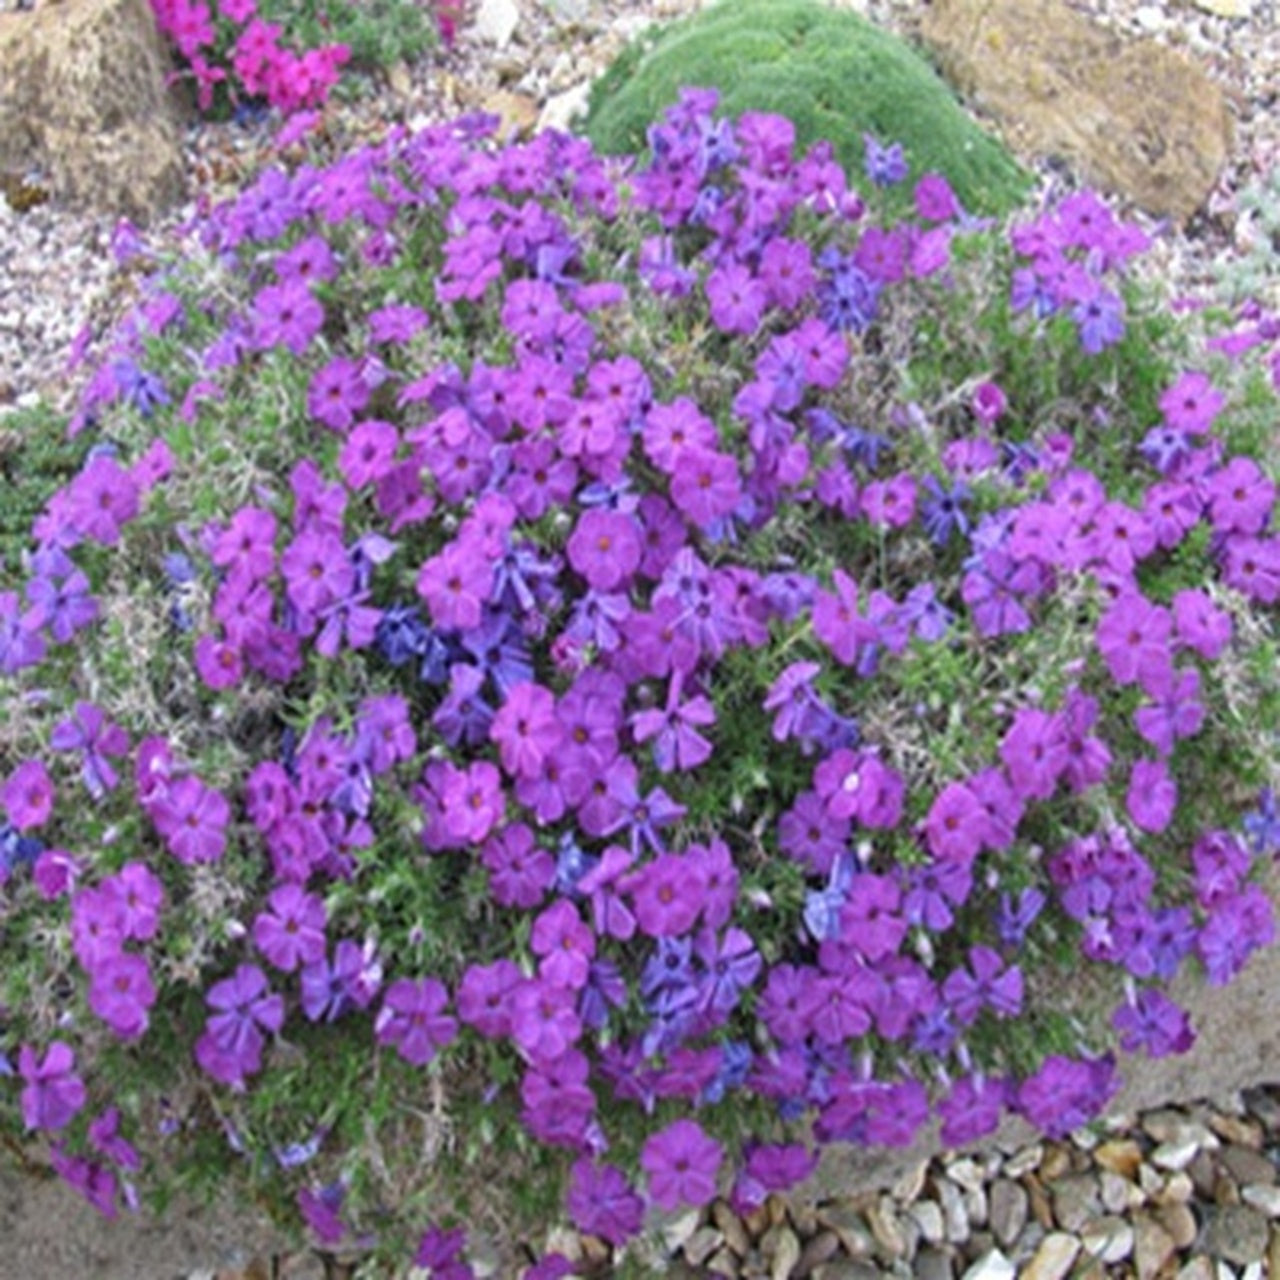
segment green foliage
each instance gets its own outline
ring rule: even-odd
[[[945,174],[967,209],[984,213],[1009,212],[1025,197],[1030,179],[1003,147],[973,123],[923,57],[904,42],[851,13],[833,9],[817,0],[725,0],[678,23],[651,29],[634,42],[593,87],[584,131],[601,152],[643,152],[646,130],[675,99],[681,86],[713,86],[721,90],[721,109],[732,117],[749,110],[777,112],[794,122],[800,149],[819,139],[829,139],[846,172],[861,174],[864,132],[884,143],[902,142],[914,177],[933,170]]]

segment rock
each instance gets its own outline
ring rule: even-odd
[[[891,1260],[903,1257],[907,1254],[907,1241],[890,1199],[886,1195],[870,1207],[866,1216],[868,1225],[877,1244],[884,1255]]]
[[[706,1265],[707,1272],[713,1275],[728,1277],[736,1277],[739,1272],[739,1259],[729,1248],[720,1248],[708,1261]]]
[[[1269,1218],[1280,1218],[1280,1186],[1255,1184],[1242,1187],[1241,1198],[1244,1204],[1256,1208]]]
[[[1022,1148],[1006,1160],[1003,1167],[1003,1172],[1006,1177],[1013,1179],[1018,1179],[1038,1168],[1041,1164],[1044,1156],[1043,1147],[1039,1144],[1034,1144]]]
[[[1267,1219],[1255,1209],[1247,1206],[1214,1206],[1208,1208],[1198,1247],[1211,1256],[1241,1266],[1263,1259],[1270,1241]]]
[[[567,132],[574,121],[586,111],[590,90],[590,83],[585,81],[547,99],[538,118],[537,124],[538,130],[555,129]]]
[[[1208,1120],[1209,1126],[1214,1133],[1231,1144],[1257,1150],[1263,1146],[1263,1134],[1261,1126],[1253,1118],[1235,1116],[1219,1112],[1212,1112]]]
[[[662,1230],[663,1241],[669,1253],[678,1252],[695,1233],[701,1223],[701,1209],[690,1209],[667,1223]]]
[[[148,223],[183,196],[184,176],[179,130],[181,112],[178,99],[166,90],[164,79],[170,65],[147,0],[64,0],[57,4],[41,5],[18,21],[0,23],[0,171],[34,168],[47,171],[54,194],[72,205]]]
[[[915,1163],[891,1188],[891,1194],[900,1205],[907,1206],[915,1203],[922,1193],[931,1162],[923,1160]]]
[[[840,1239],[832,1230],[822,1230],[813,1235],[805,1244],[795,1269],[795,1275],[799,1278],[807,1277],[821,1264],[834,1257],[840,1250]]]
[[[727,1247],[740,1257],[745,1257],[749,1250],[750,1246],[746,1231],[741,1221],[725,1201],[716,1201],[712,1210],[712,1219],[715,1226],[723,1233]]]
[[[1219,1160],[1238,1184],[1274,1185],[1277,1181],[1277,1171],[1275,1165],[1260,1152],[1247,1147],[1230,1144],[1219,1153]]]
[[[505,49],[510,42],[520,22],[520,12],[515,0],[481,0],[474,19],[474,31],[478,38],[494,45],[500,50]]]
[[[1129,1138],[1124,1140],[1110,1140],[1099,1145],[1093,1153],[1094,1162],[1103,1168],[1126,1179],[1132,1180],[1136,1178],[1138,1169],[1142,1161],[1142,1150],[1138,1143]]]
[[[936,1189],[944,1217],[946,1240],[951,1244],[962,1245],[969,1239],[970,1227],[962,1193],[955,1183],[946,1178],[938,1178],[936,1185]]]
[[[818,1212],[818,1222],[836,1234],[844,1251],[853,1258],[867,1258],[874,1252],[874,1242],[868,1229],[864,1215],[849,1205],[837,1203],[821,1207]]]
[[[946,1249],[927,1247],[919,1252],[912,1262],[912,1269],[915,1280],[954,1280],[954,1267],[952,1255]]]
[[[683,1254],[686,1260],[695,1267],[701,1266],[724,1242],[723,1234],[713,1226],[707,1225],[698,1228],[684,1243]]]
[[[1003,1179],[999,1179],[992,1184],[988,1199],[988,1215],[991,1229],[1000,1245],[1007,1247],[1011,1245],[1021,1232],[1027,1221],[1029,1209],[1029,1200],[1026,1192],[1018,1183]]]
[[[1186,1204],[1171,1204],[1157,1210],[1155,1214],[1156,1219],[1172,1238],[1177,1249],[1182,1250],[1189,1249],[1195,1241],[1199,1228],[1195,1215]]]
[[[1014,1280],[1016,1269],[1006,1256],[996,1248],[985,1253],[969,1266],[963,1274],[962,1280]]]
[[[980,1165],[971,1158],[966,1157],[949,1163],[946,1170],[947,1177],[957,1184],[965,1191],[971,1192],[981,1190],[985,1180],[983,1171]]]
[[[1155,1219],[1145,1214],[1135,1215],[1133,1223],[1134,1238],[1133,1257],[1138,1280],[1154,1280],[1173,1256],[1177,1247],[1170,1233]]]
[[[919,1200],[908,1208],[907,1215],[916,1225],[922,1239],[929,1245],[939,1245],[945,1238],[945,1222],[941,1208],[934,1200]]]
[[[1085,1251],[1105,1265],[1113,1265],[1123,1261],[1132,1254],[1135,1242],[1135,1232],[1133,1226],[1124,1219],[1114,1215],[1106,1215],[1090,1222],[1080,1232],[1081,1243]]]
[[[761,1251],[769,1263],[769,1280],[789,1280],[801,1256],[801,1245],[794,1231],[787,1225],[779,1225],[770,1229],[763,1238],[761,1244]]]
[[[1080,1251],[1080,1241],[1075,1237],[1063,1232],[1055,1232],[1046,1236],[1021,1273],[1020,1280],[1062,1280],[1071,1269]]]
[[[834,1259],[815,1269],[814,1280],[883,1280],[884,1274],[877,1266],[863,1259]]]
[[[1179,1171],[1187,1168],[1202,1150],[1195,1138],[1187,1138],[1177,1142],[1162,1143],[1151,1152],[1150,1159],[1152,1164],[1161,1169],[1168,1171]]]
[[[1089,1174],[1074,1174],[1062,1178],[1052,1184],[1050,1190],[1055,1218],[1058,1226],[1068,1231],[1079,1231],[1093,1218],[1100,1214],[1101,1205],[1097,1180]]]
[[[1223,93],[1192,57],[1152,41],[1128,39],[1073,11],[1063,0],[935,0],[924,13],[920,32],[949,81],[995,119],[1011,146],[1025,153],[1062,156],[1077,165],[1088,182],[1128,197],[1152,214],[1184,221],[1206,200],[1226,162],[1231,146],[1231,119]]]
[[[1177,1275],[1177,1280],[1216,1280],[1216,1273],[1213,1262],[1206,1256],[1198,1256],[1181,1268]]]
[[[1134,1183],[1123,1177],[1108,1170],[1103,1170],[1099,1176],[1100,1195],[1103,1206],[1109,1213],[1123,1214],[1143,1203],[1143,1193]]]
[[[1196,7],[1210,14],[1221,17],[1237,19],[1248,19],[1252,13],[1252,0],[1194,0]]]

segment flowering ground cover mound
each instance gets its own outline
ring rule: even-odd
[[[1005,214],[1026,197],[1030,179],[1004,147],[971,119],[922,55],[906,43],[855,14],[816,0],[728,0],[673,23],[652,27],[640,35],[593,86],[583,130],[601,152],[620,154],[644,151],[648,129],[676,99],[682,85],[716,86],[728,115],[758,110],[782,114],[793,122],[801,149],[822,138],[831,141],[839,162],[850,172],[862,168],[865,135],[896,140],[904,147],[914,179],[926,172],[941,172],[970,211]]]
[[[823,1143],[908,1144],[932,1114],[953,1145],[979,1138],[1009,1109],[1056,1135],[1096,1116],[1117,1083],[1112,1049],[1178,1053],[1195,1034],[1166,987],[1187,965],[1224,984],[1274,932],[1258,873],[1280,844],[1277,785],[1276,321],[1250,308],[1209,344],[1126,276],[1144,237],[1084,191],[1003,225],[974,220],[939,173],[911,182],[900,148],[872,139],[863,196],[820,142],[802,153],[782,116],[717,117],[715,91],[686,90],[655,132],[647,165],[609,161],[564,133],[499,147],[487,116],[406,133],[320,166],[300,155],[192,224],[181,258],[120,242],[149,278],[140,303],[101,352],[69,434],[86,460],[46,503],[0,586],[0,1130],[14,1143],[46,1140],[56,1169],[107,1214],[179,1186],[232,1180],[321,1243],[463,1276],[461,1221],[540,1243],[558,1213],[618,1250],[658,1211],[727,1197],[743,1212],[808,1175]],[[569,1274],[553,1256],[527,1274]]]

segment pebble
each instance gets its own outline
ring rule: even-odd
[[[1261,1260],[1266,1254],[1270,1234],[1266,1217],[1255,1209],[1244,1205],[1209,1207],[1201,1235],[1200,1247],[1211,1256],[1241,1265]]]
[[[1109,1140],[1099,1145],[1093,1153],[1094,1162],[1103,1168],[1117,1175],[1130,1180],[1134,1179],[1142,1162],[1142,1149],[1139,1144],[1131,1139]]]
[[[908,1251],[906,1238],[901,1225],[894,1210],[892,1200],[887,1196],[882,1198],[870,1207],[866,1216],[873,1237],[883,1252],[890,1260],[905,1257]]]
[[[929,1245],[939,1245],[945,1238],[945,1222],[941,1208],[933,1200],[921,1200],[912,1204],[907,1211],[908,1218],[915,1223],[922,1239]]]
[[[1073,1235],[1056,1231],[1045,1237],[1034,1255],[1021,1272],[1021,1280],[1062,1280],[1071,1269],[1081,1249],[1080,1241]]]
[[[1280,1218],[1280,1187],[1268,1184],[1256,1184],[1243,1187],[1241,1191],[1241,1197],[1244,1204],[1257,1209],[1269,1218]]]
[[[970,1225],[965,1210],[963,1195],[958,1186],[947,1178],[941,1178],[935,1183],[944,1216],[946,1240],[951,1244],[960,1245],[966,1244],[970,1234]]]
[[[1027,1221],[1029,1212],[1029,1199],[1026,1190],[1016,1182],[1001,1177],[992,1185],[989,1197],[989,1219],[992,1231],[1000,1244],[1006,1247],[1011,1246],[1020,1234]]]
[[[1135,1230],[1127,1220],[1115,1215],[1106,1215],[1087,1224],[1080,1233],[1081,1242],[1084,1250],[1106,1265],[1114,1265],[1127,1259],[1133,1252],[1135,1241]]]
[[[1186,1250],[1192,1246],[1199,1232],[1199,1225],[1194,1213],[1186,1204],[1173,1204],[1157,1209],[1155,1215],[1156,1219],[1172,1238],[1177,1249]]]
[[[1144,1214],[1135,1217],[1133,1226],[1134,1234],[1133,1257],[1138,1280],[1154,1280],[1178,1250],[1172,1235],[1155,1219]]]
[[[491,44],[500,50],[505,49],[510,43],[520,22],[520,9],[514,0],[480,0],[473,23],[474,34],[481,40]]]
[[[1277,1167],[1262,1153],[1248,1147],[1233,1144],[1224,1148],[1219,1154],[1220,1162],[1236,1182],[1242,1185],[1247,1184],[1272,1185],[1277,1182]]]
[[[991,1249],[978,1258],[963,1274],[962,1280],[1014,1280],[1016,1273],[1015,1265],[998,1249]]]
[[[1086,1174],[1073,1174],[1059,1179],[1050,1186],[1053,1211],[1058,1225],[1069,1231],[1079,1231],[1101,1211],[1098,1182],[1094,1176]]]

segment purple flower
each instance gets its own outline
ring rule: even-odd
[[[1135,824],[1144,831],[1155,833],[1165,830],[1171,821],[1177,802],[1177,788],[1163,760],[1138,760],[1133,764],[1126,801],[1127,812]]]
[[[156,992],[147,962],[143,957],[119,951],[98,961],[92,969],[88,1002],[92,1011],[110,1026],[123,1041],[139,1039],[148,1028],[148,1011],[155,1004]]]
[[[942,996],[962,1025],[970,1025],[985,1006],[1001,1018],[1016,1016],[1021,1011],[1023,995],[1023,976],[1017,965],[1011,964],[1007,967],[999,955],[988,947],[976,946],[969,951],[970,970],[956,968],[945,980],[942,987]]]
[[[187,775],[169,784],[148,806],[148,811],[156,828],[175,858],[187,865],[217,861],[223,854],[226,844],[225,830],[230,818],[230,808],[224,796],[194,775]]]
[[[1275,934],[1273,911],[1270,900],[1258,885],[1250,884],[1241,891],[1217,900],[1196,941],[1196,951],[1204,966],[1206,977],[1211,985],[1225,985],[1242,969],[1253,952],[1271,943]]]
[[[1004,1081],[975,1074],[963,1077],[954,1085],[948,1095],[937,1103],[937,1111],[944,1121],[940,1133],[942,1142],[949,1147],[963,1147],[996,1130],[1003,1109],[1010,1100],[1009,1089]]]
[[[595,953],[595,937],[571,904],[560,898],[535,918],[530,937],[530,946],[534,954],[540,957],[539,976],[545,981],[577,991],[587,982],[591,959]]]
[[[6,780],[0,793],[0,800],[6,809],[11,826],[20,832],[41,826],[47,821],[52,811],[54,796],[53,783],[43,762],[36,760],[24,760],[16,767]]]
[[[277,1032],[284,1022],[284,1000],[280,995],[270,993],[265,975],[257,966],[241,964],[233,975],[214,984],[206,995],[206,1004],[216,1012],[208,1019],[195,1048],[196,1061],[210,1076],[238,1090],[244,1088],[244,1077],[260,1069],[264,1031]]]
[[[26,1083],[20,1096],[24,1123],[28,1129],[45,1129],[52,1132],[63,1129],[80,1110],[86,1098],[84,1082],[74,1073],[75,1057],[73,1050],[64,1042],[56,1040],[49,1045],[43,1060],[37,1060],[35,1049],[25,1044],[20,1047],[18,1072]]]
[[[706,876],[697,860],[686,856],[664,853],[629,876],[623,887],[632,895],[634,912],[640,931],[652,937],[675,937],[690,931],[703,907],[706,890]]]
[[[405,1060],[416,1066],[424,1065],[436,1056],[437,1050],[447,1045],[456,1037],[457,1019],[444,1013],[448,1000],[448,993],[442,983],[432,978],[419,979],[398,979],[388,987],[374,1025],[376,1039],[379,1044],[392,1044]]]
[[[55,750],[76,751],[81,754],[81,777],[94,800],[100,799],[117,785],[118,777],[108,758],[124,755],[129,749],[128,737],[121,727],[108,720],[102,710],[92,703],[80,701],[75,704],[72,716],[58,723],[51,732],[50,744]]]
[[[723,1149],[719,1143],[709,1137],[696,1122],[680,1118],[648,1138],[641,1151],[640,1164],[647,1176],[649,1199],[661,1208],[669,1211],[684,1206],[698,1207],[709,1203],[716,1195],[716,1181],[723,1156]]]
[[[1117,1008],[1111,1020],[1112,1025],[1121,1035],[1121,1047],[1128,1052],[1144,1051],[1151,1057],[1155,1058],[1188,1052],[1195,1040],[1195,1034],[1191,1027],[1187,1013],[1157,990],[1147,988],[1137,992],[1131,989],[1125,1002]]]
[[[1016,1093],[1016,1106],[1028,1121],[1049,1137],[1062,1138],[1096,1117],[1118,1087],[1114,1059],[1110,1056],[1089,1060],[1071,1059],[1055,1054],[1048,1057],[1036,1073],[1022,1082]]]
[[[909,169],[901,143],[893,143],[887,146],[883,145],[871,134],[864,134],[864,170],[868,179],[877,186],[891,186],[903,181],[908,175]]]
[[[304,891],[299,884],[284,884],[273,891],[267,899],[268,910],[259,914],[254,921],[252,931],[255,944],[269,964],[284,972],[292,972],[299,966],[324,961],[326,909],[320,898]]]
[[[423,1268],[435,1280],[473,1280],[474,1274],[472,1268],[459,1256],[465,1244],[466,1234],[462,1228],[446,1231],[433,1226],[422,1236],[414,1258],[415,1267]]]
[[[503,767],[512,778],[534,778],[541,772],[545,761],[559,744],[565,732],[557,717],[554,696],[548,689],[532,681],[525,681],[514,686],[494,717],[489,733],[490,740],[498,746]]]
[[[593,1163],[585,1159],[579,1159],[572,1166],[566,1206],[578,1230],[600,1238],[615,1246],[623,1245],[640,1231],[644,1217],[644,1201],[629,1184],[624,1173],[614,1165]]]

